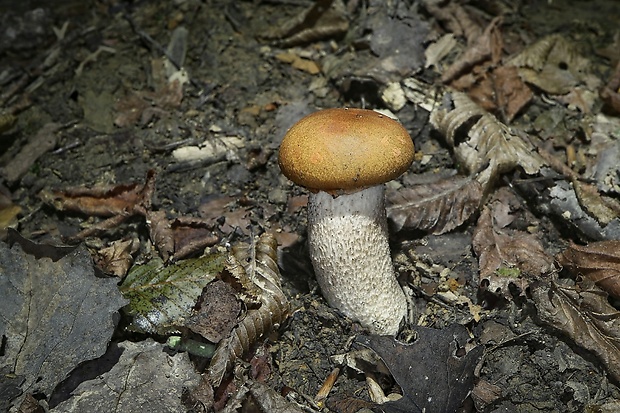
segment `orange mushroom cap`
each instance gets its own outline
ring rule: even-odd
[[[314,191],[324,191],[334,194],[354,192],[389,181],[401,175],[412,163],[414,155],[414,146],[409,134],[401,124],[385,115],[371,110],[338,108],[318,111],[305,117],[288,130],[281,144],[279,154],[279,164],[283,174],[296,183]]]

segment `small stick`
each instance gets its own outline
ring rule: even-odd
[[[338,377],[340,372],[340,368],[336,366],[332,371],[327,377],[318,392],[314,399],[314,401],[318,407],[322,409],[324,407],[324,403],[329,394],[333,387]]]

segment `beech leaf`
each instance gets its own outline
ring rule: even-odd
[[[219,386],[224,376],[232,367],[237,358],[244,354],[259,339],[281,324],[290,314],[290,305],[281,288],[280,275],[277,263],[277,243],[273,235],[266,233],[259,238],[258,242],[250,244],[241,243],[233,247],[232,253],[229,257],[226,268],[238,279],[248,278],[258,287],[260,307],[248,311],[244,319],[234,328],[229,336],[220,342],[209,366],[208,373],[210,381],[214,387]]]
[[[568,270],[575,275],[581,274],[588,278],[598,286],[614,297],[620,299],[620,240],[609,240],[607,241],[596,242],[583,246],[573,244],[558,256],[559,263]]]
[[[620,381],[620,312],[610,305],[607,300],[607,294],[592,284],[582,283],[581,288],[563,285],[555,282],[549,284],[543,283],[532,287],[532,298],[536,306],[540,320],[546,324],[563,332],[579,345],[595,354],[603,363],[616,381]]]
[[[477,179],[481,184],[485,192],[498,176],[511,170],[518,166],[522,167],[527,174],[536,174],[544,163],[543,159],[535,152],[534,147],[519,136],[512,132],[510,128],[472,101],[466,94],[459,92],[452,92],[444,95],[443,104],[431,112],[430,120],[432,125],[445,136],[448,143],[453,147],[456,160],[469,175],[480,171]]]
[[[473,175],[468,177],[453,177],[433,183],[419,185],[387,193],[387,200],[390,205],[387,208],[388,217],[394,222],[396,231],[404,229],[415,229],[430,232],[437,235],[450,231],[464,223],[471,215],[477,211],[483,194],[481,185]]]
[[[225,254],[214,254],[204,257],[182,261],[166,267],[160,258],[155,258],[146,264],[133,267],[127,276],[120,288],[124,297],[130,299],[130,304],[124,308],[125,312],[133,318],[129,328],[138,332],[149,333],[166,334],[182,325],[196,303],[206,285],[213,280],[224,267],[225,261]]]

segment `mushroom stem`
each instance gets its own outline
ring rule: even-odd
[[[387,225],[384,203],[384,185],[378,185],[353,193],[334,197],[326,192],[320,191],[310,195],[308,209],[308,236],[310,255],[319,285],[328,303],[350,318],[359,322],[375,334],[393,335],[397,333],[401,322],[407,311],[406,298],[395,276],[389,249]]]

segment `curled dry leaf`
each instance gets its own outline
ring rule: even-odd
[[[109,247],[103,248],[97,251],[96,265],[104,271],[105,273],[114,275],[118,277],[124,277],[133,263],[133,254],[139,249],[139,240],[136,238],[126,240],[118,240],[113,242]]]
[[[272,29],[261,36],[266,39],[277,39],[278,46],[283,47],[289,47],[302,44],[305,44],[319,40],[342,35],[347,32],[349,25],[344,4],[342,0],[318,0],[311,6],[293,18],[279,25],[274,25]]]
[[[211,361],[208,371],[209,378],[214,387],[219,386],[223,378],[233,365],[236,359],[249,350],[251,345],[281,323],[288,317],[290,310],[289,303],[280,286],[280,276],[277,264],[277,244],[273,235],[265,233],[260,238],[256,244],[242,244],[235,246],[228,259],[227,268],[233,274],[242,272],[246,274],[260,290],[260,300],[261,304],[259,308],[248,311],[245,317],[231,333],[229,337],[221,341]]]
[[[508,288],[509,284],[514,284],[523,292],[531,280],[526,276],[539,276],[549,272],[553,269],[553,258],[546,253],[540,242],[534,235],[517,231],[497,228],[494,222],[492,212],[489,207],[484,207],[478,222],[472,238],[473,248],[479,259],[480,277],[481,283],[489,284],[486,288],[489,292],[502,294],[507,298],[511,298]]]
[[[78,212],[86,215],[107,217],[116,215],[129,216],[150,206],[155,184],[155,172],[150,169],[143,184],[138,183],[122,184],[111,186],[101,186],[93,188],[78,187],[52,191],[44,190],[38,195],[43,201],[60,211]]]
[[[476,104],[466,94],[459,92],[453,92],[445,95],[441,106],[431,113],[430,120],[433,126],[444,135],[447,141],[453,148],[457,162],[470,174],[480,171],[477,179],[481,184],[485,192],[489,190],[490,186],[499,175],[509,171],[518,166],[522,167],[527,174],[536,174],[545,161],[536,153],[533,146],[515,134],[504,124]]]
[[[434,234],[440,234],[450,231],[465,222],[473,213],[477,211],[482,197],[482,188],[479,182],[475,180],[475,175],[467,177],[453,177],[433,183],[419,185],[408,188],[403,188],[397,191],[388,192],[387,197],[388,203],[387,212],[388,216],[394,223],[397,231],[404,229],[415,229],[430,232]]]
[[[620,299],[620,240],[610,240],[608,241],[595,242],[584,246],[573,244],[558,256],[559,263],[574,275],[581,274],[588,278],[598,286],[615,298]]]
[[[595,354],[603,363],[616,381],[620,381],[620,312],[609,304],[605,293],[592,284],[582,283],[581,288],[563,285],[555,282],[549,284],[543,283],[532,287],[532,298],[536,306],[539,318],[546,324],[563,332],[579,345]]]

